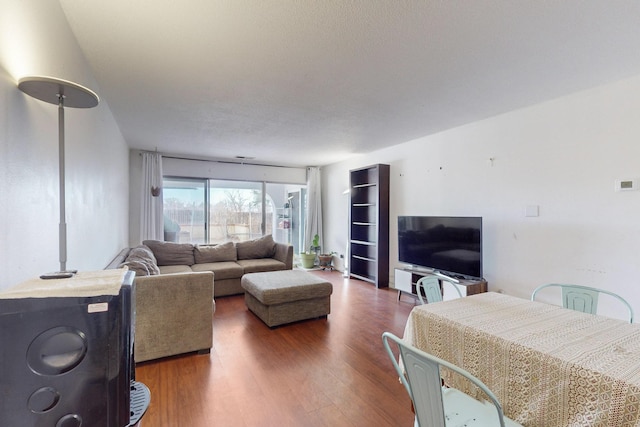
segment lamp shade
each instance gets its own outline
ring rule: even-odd
[[[91,90],[85,87],[75,83],[61,79],[41,76],[31,76],[20,79],[18,83],[18,88],[25,93],[35,98],[55,105],[59,104],[59,97],[63,95],[64,101],[64,106],[74,108],[91,108],[97,106],[99,102],[99,98],[97,94]]]

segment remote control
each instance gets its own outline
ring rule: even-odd
[[[40,275],[41,280],[42,279],[58,279],[69,278],[73,276],[73,272],[55,272],[51,273],[48,273]]]

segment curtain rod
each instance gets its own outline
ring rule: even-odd
[[[281,168],[301,169],[305,169],[308,167],[298,167],[277,165],[253,163],[241,161],[221,160],[216,160],[193,158],[185,157],[173,155],[167,155],[157,151],[140,150],[139,155],[142,155],[142,153],[157,153],[162,155],[162,157],[172,159],[183,160],[196,161],[217,163],[226,164],[244,165],[261,166]]]

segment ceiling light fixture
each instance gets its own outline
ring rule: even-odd
[[[91,108],[97,106],[99,102],[99,96],[91,90],[75,83],[60,79],[40,76],[33,76],[20,79],[17,87],[27,95],[48,103],[58,105],[59,167],[59,175],[60,199],[59,250],[60,271],[41,275],[40,278],[65,278],[73,276],[77,270],[67,270],[66,266],[67,258],[67,235],[66,212],[65,179],[65,142],[64,107],[81,108]]]

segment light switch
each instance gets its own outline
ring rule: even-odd
[[[622,179],[620,180],[616,180],[615,183],[615,191],[633,191],[638,190],[638,179]]]

